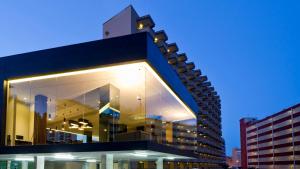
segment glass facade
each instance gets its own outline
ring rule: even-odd
[[[6,145],[10,146],[27,145],[54,144],[75,144],[88,143],[129,141],[150,140],[161,144],[174,145],[184,149],[196,150],[196,116],[173,92],[160,78],[146,62],[122,65],[73,72],[14,80],[9,81],[9,85],[7,101],[6,138]]]

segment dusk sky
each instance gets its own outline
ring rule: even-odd
[[[109,0],[105,1],[97,0],[82,1],[66,0],[26,1],[4,0],[0,2],[0,56],[4,56],[77,43],[102,39],[102,24],[131,3],[140,15],[150,14],[156,24],[155,30],[164,29],[168,35],[170,43],[176,41],[180,52],[185,52],[190,60],[195,63],[210,80],[221,97],[222,103],[223,135],[226,142],[226,153],[231,155],[231,148],[240,146],[239,131],[239,119],[243,117],[253,117],[262,118],[300,102],[300,1],[270,0],[259,0],[247,1],[235,0],[229,1],[219,0],[162,0]]]

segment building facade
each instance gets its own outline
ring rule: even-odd
[[[237,148],[233,148],[232,151],[232,165],[231,167],[237,168],[241,167],[241,149]]]
[[[178,49],[176,43],[168,44],[166,35],[164,31],[153,31],[154,23],[149,15],[140,17],[130,5],[118,14],[103,24],[103,40],[94,41],[0,58],[0,78],[1,82],[0,99],[1,130],[0,168],[18,168],[57,169],[64,168],[107,169],[118,168],[122,169],[203,168],[221,168],[225,164],[224,145],[221,130],[221,110],[220,99],[211,84],[191,62],[187,63],[187,56],[183,54],[177,54]]]
[[[273,115],[267,117],[261,120],[257,120],[253,118],[244,118],[240,120],[241,142],[242,166],[243,169],[252,168],[270,168],[281,169],[300,168],[300,161],[299,163],[300,155],[300,104],[298,104],[283,110]]]

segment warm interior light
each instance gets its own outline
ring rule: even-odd
[[[43,76],[39,76],[26,78],[10,80],[8,82],[11,84],[19,83],[23,82],[40,80],[45,79],[62,77],[76,75],[91,73],[102,71],[119,70],[126,70],[127,68],[134,68],[143,66],[147,70],[159,81],[161,85],[166,88],[169,93],[184,107],[191,117],[196,118],[196,116],[190,108],[175,94],[172,90],[161,78],[151,67],[148,63],[144,62],[138,62],[140,63],[135,63],[123,65],[119,65],[107,67],[103,67],[94,69],[92,69],[77,71],[63,73],[47,75]],[[123,83],[129,87],[131,86],[132,82],[136,82],[136,80],[140,81],[145,79],[137,79],[135,78],[140,77],[133,74],[127,75],[126,73],[126,77],[124,76],[119,80],[125,80],[121,83]],[[78,128],[78,126],[76,125],[71,125],[70,128]],[[131,71],[134,69],[131,69],[130,73],[131,72],[137,72],[135,71]],[[98,112],[101,113],[101,110]],[[52,118],[48,118],[49,120]],[[142,73],[142,72],[143,71],[139,72]]]
[[[140,30],[144,28],[144,26],[141,22],[138,26],[139,31]]]
[[[190,108],[176,95],[173,91],[159,76],[147,63],[144,63],[147,70],[162,84],[171,94],[189,113],[192,117],[196,119],[196,116]]]

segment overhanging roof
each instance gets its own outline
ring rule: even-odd
[[[0,87],[3,89],[5,88],[3,81],[5,80],[44,75],[86,69],[96,68],[100,66],[104,66],[141,61],[146,61],[176,94],[193,112],[197,113],[199,112],[197,104],[191,95],[181,81],[176,73],[168,63],[166,59],[162,55],[152,38],[148,33],[144,32],[114,38],[89,42],[66,46],[43,50],[4,57],[0,58]],[[0,91],[0,114],[2,118],[0,126],[2,131],[1,138],[5,138],[4,132],[5,126],[5,107],[4,103],[6,98],[4,90]]]

